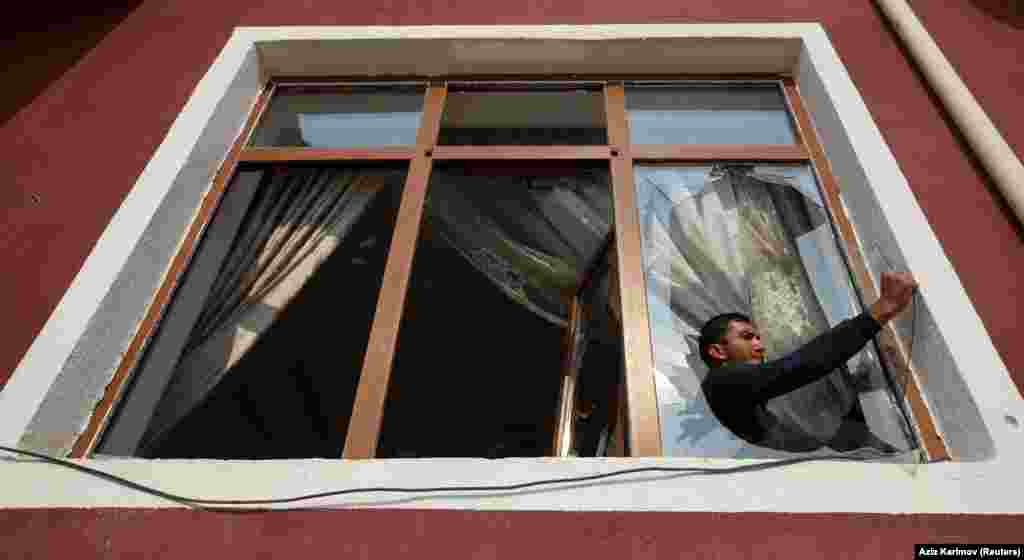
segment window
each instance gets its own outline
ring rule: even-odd
[[[133,385],[98,450],[110,454],[129,453],[152,457],[278,458],[335,456],[344,438],[378,296],[405,175],[404,166],[292,165],[241,169],[229,189],[140,366]]]
[[[196,214],[205,224],[231,173],[242,146],[234,143],[269,75],[289,76],[310,83],[313,76],[346,76],[361,80],[414,75],[502,76],[538,72],[538,79],[579,79],[580,72],[608,75],[639,72],[662,78],[715,73],[717,77],[793,76],[806,109],[793,111],[800,129],[810,130],[808,112],[822,141],[809,134],[804,139],[817,169],[831,170],[818,176],[826,198],[848,211],[834,215],[844,247],[852,239],[868,259],[865,268],[850,260],[857,286],[872,298],[870,278],[890,264],[930,277],[918,301],[912,360],[925,397],[908,394],[916,420],[937,422],[943,439],[924,439],[927,449],[950,450],[954,462],[923,467],[909,480],[905,465],[817,463],[802,468],[761,471],[754,476],[694,478],[670,477],[596,487],[586,485],[469,501],[464,497],[431,496],[429,506],[482,509],[594,509],[624,511],[823,511],[821,495],[829,494],[828,511],[934,513],[1018,511],[1010,493],[991,490],[1014,485],[1019,468],[1018,435],[1006,417],[1021,418],[1020,399],[1006,397],[1012,382],[917,204],[899,166],[822,26],[813,23],[570,26],[240,28],[234,33],[192,96],[0,396],[0,440],[56,455],[91,456],[85,463],[172,489],[241,500],[265,494],[292,495],[356,483],[367,485],[441,486],[453,480],[506,483],[604,473],[623,461],[586,461],[448,459],[441,461],[127,461],[94,452],[96,430],[106,424],[130,368],[150,341],[144,336],[164,313],[170,284],[163,279],[186,266],[178,247],[191,248],[202,229],[189,225]],[[163,507],[164,500],[124,492],[102,482],[83,492],[79,475],[35,464],[5,461],[0,466],[11,491],[1,495],[7,506]],[[646,347],[648,352],[623,352],[625,373],[651,368],[649,333],[626,321],[622,339],[624,348]],[[629,429],[645,426],[643,418],[657,418],[657,394],[652,386],[640,404],[625,410],[632,391],[623,391],[618,408]],[[655,464],[682,467],[731,466],[747,462],[666,455]],[[409,162],[405,172],[412,178],[415,151],[402,145],[374,149],[375,161]],[[616,237],[611,264],[631,261],[629,286],[643,286],[639,233],[634,254],[618,254]],[[658,429],[611,441],[611,452],[634,442],[630,455],[655,455],[645,437]],[[391,495],[323,502],[329,505],[364,503],[421,508],[424,501],[396,502]],[[643,290],[626,290],[621,313],[643,318]],[[245,152],[253,165],[287,160],[275,147]],[[677,163],[690,162],[700,147],[647,153]],[[612,177],[632,177],[629,166],[611,159]],[[303,148],[311,159],[341,155],[323,148]],[[893,325],[904,340],[911,340],[912,319]],[[791,146],[764,148],[792,164]],[[729,161],[745,157],[718,145],[718,156]],[[871,481],[871,493],[848,481],[861,476]],[[653,464],[642,457],[625,462],[631,467]],[[582,146],[590,157],[605,157],[593,146]],[[366,152],[349,146],[343,155]],[[618,121],[609,111],[608,125]]]
[[[639,165],[634,169],[642,237],[648,310],[655,360],[663,444],[666,453],[700,456],[758,457],[775,455],[777,450],[744,441],[722,425],[712,411],[700,386],[708,371],[699,355],[698,337],[703,323],[716,314],[737,311],[752,318],[768,351],[767,360],[781,357],[842,320],[857,315],[863,310],[852,288],[849,273],[832,232],[826,206],[808,166],[786,166],[731,162],[711,165]],[[916,439],[887,382],[888,376],[873,347],[861,352],[830,376],[768,402],[767,408],[793,432],[810,436],[806,442],[793,438],[782,451],[801,451],[827,441],[821,451],[847,451],[858,446],[905,449],[913,447]]]
[[[97,449],[106,454],[216,458],[651,455],[758,457],[772,454],[731,437],[702,403],[694,334],[702,322],[719,312],[743,310],[775,337],[768,345],[783,354],[861,308],[856,287],[866,280],[851,276],[845,260],[864,261],[849,239],[834,236],[834,219],[847,227],[791,80],[768,77],[751,81],[642,81],[596,77],[588,81],[546,81],[301,84],[277,81],[264,93],[265,110],[238,158],[239,166],[214,218],[195,222],[207,231],[164,316],[137,368],[117,392],[126,395]],[[877,349],[856,357],[847,368],[772,409],[783,419],[824,441],[850,418],[898,449],[912,446],[916,430],[931,435],[930,418],[913,418],[901,405],[905,392],[888,384],[903,366],[899,354],[879,359]],[[81,443],[98,438],[100,411]],[[824,418],[813,408],[824,400],[831,406]]]

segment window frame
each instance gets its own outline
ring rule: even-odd
[[[712,163],[727,160],[808,165],[820,184],[829,216],[838,232],[848,266],[852,267],[854,284],[866,301],[878,298],[850,222],[839,201],[837,185],[792,77],[776,75],[742,76],[678,76],[584,75],[576,77],[602,92],[608,139],[607,145],[438,145],[449,83],[472,87],[475,91],[506,90],[505,83],[526,91],[532,83],[546,90],[559,83],[544,76],[522,75],[474,82],[471,76],[445,77],[405,76],[396,78],[395,85],[424,84],[422,111],[414,145],[346,148],[254,147],[249,144],[275,95],[282,90],[308,87],[327,94],[361,90],[368,85],[387,89],[388,82],[329,77],[295,80],[272,78],[266,81],[241,133],[234,142],[201,209],[194,218],[164,280],[107,387],[72,448],[71,457],[88,457],[94,450],[139,364],[148,341],[153,337],[195,252],[239,166],[251,163],[361,163],[377,161],[403,161],[409,164],[344,446],[339,455],[347,459],[371,459],[376,457],[391,373],[429,180],[435,161],[453,162],[479,160],[600,160],[608,163],[612,188],[618,285],[637,288],[618,291],[624,363],[624,446],[630,456],[661,456],[663,452],[658,404],[655,389],[653,354],[643,272],[640,230],[633,183],[634,163]],[[774,85],[780,89],[794,134],[793,145],[631,144],[625,84],[653,82],[665,85]],[[916,379],[927,372],[913,372],[893,325],[885,325],[879,339],[883,347],[893,348],[897,363],[888,364],[901,378],[912,417],[911,424],[930,459],[950,457],[924,401]],[[554,444],[555,456],[568,456],[575,377],[565,375],[564,367]]]

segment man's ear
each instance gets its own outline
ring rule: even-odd
[[[709,355],[717,360],[722,361],[726,361],[728,358],[727,354],[724,351],[721,344],[716,343],[708,346],[708,350],[707,351]]]

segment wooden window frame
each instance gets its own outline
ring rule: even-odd
[[[608,134],[608,145],[552,146],[466,146],[436,145],[449,81],[464,87],[469,78],[461,76],[449,79],[397,78],[389,83],[425,85],[423,110],[415,145],[366,148],[250,147],[246,144],[278,87],[348,88],[385,83],[360,79],[318,78],[267,81],[241,133],[232,146],[189,228],[153,301],[84,430],[73,445],[70,457],[88,457],[99,442],[104,424],[123,391],[195,251],[200,239],[240,164],[253,163],[408,161],[408,169],[342,455],[345,459],[370,459],[375,457],[400,324],[433,161],[502,160],[605,160],[609,165],[614,206],[614,279],[619,288],[618,314],[621,322],[625,370],[619,411],[626,428],[617,430],[618,446],[628,450],[628,456],[661,456],[662,449],[642,260],[640,228],[632,172],[636,163],[706,163],[737,160],[808,165],[814,172],[858,288],[868,301],[877,298],[877,290],[869,275],[851,223],[842,207],[838,185],[793,79],[788,76],[639,76],[568,77],[602,85]],[[796,139],[794,145],[632,145],[629,138],[625,82],[652,79],[672,83],[722,82],[748,83],[752,80],[778,83],[783,91]],[[891,323],[883,329],[878,339],[909,405],[918,435],[929,458],[937,461],[951,456],[925,403],[918,380],[927,374],[918,366],[911,366],[904,346]],[[553,446],[555,456],[568,456],[575,380],[563,371],[562,390]],[[497,84],[557,81],[558,76],[479,76],[477,81]],[[565,335],[571,340],[572,328]]]

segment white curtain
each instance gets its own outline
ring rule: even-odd
[[[577,175],[562,177],[527,177],[489,176],[444,169],[434,171],[428,192],[425,215],[429,226],[510,298],[551,323],[565,327],[567,317],[566,296],[575,292],[582,274],[592,263],[607,241],[612,222],[612,201],[606,173],[581,170]]]
[[[642,232],[644,259],[664,444],[667,454],[715,456],[756,456],[777,454],[748,444],[724,428],[710,411],[699,387],[708,370],[700,358],[697,341],[701,326],[714,315],[726,312],[746,313],[758,326],[771,360],[790,352],[836,323],[858,312],[812,176],[804,169],[740,165],[718,165],[697,167],[637,166],[635,173]],[[838,369],[826,378],[770,402],[768,406],[780,420],[823,442],[831,439],[858,397],[847,374]],[[853,359],[853,370],[863,372],[863,358]]]
[[[327,258],[331,255],[377,194],[389,182],[387,172],[296,168],[274,172],[262,185],[238,233],[188,341],[167,389],[157,407],[142,443],[143,449],[151,448],[193,409],[201,403],[249,350]]]

